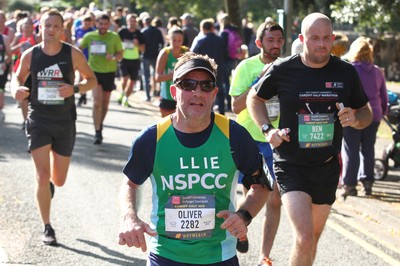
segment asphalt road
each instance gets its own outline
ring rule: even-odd
[[[69,173],[65,186],[57,189],[52,205],[52,223],[56,231],[59,247],[44,246],[40,241],[42,226],[34,199],[34,186],[33,167],[26,149],[27,141],[21,128],[22,120],[21,111],[15,107],[15,103],[7,91],[5,108],[6,118],[5,123],[0,126],[0,265],[145,265],[146,254],[134,248],[119,246],[117,241],[120,216],[118,200],[119,187],[124,177],[121,171],[128,157],[131,141],[141,129],[159,118],[158,108],[151,104],[143,102],[144,95],[141,91],[131,97],[131,103],[135,108],[123,108],[116,103],[116,95],[113,95],[109,113],[104,124],[104,143],[100,145],[92,145],[93,131],[90,99],[86,106],[78,108],[77,137]],[[400,265],[400,171],[390,170],[388,178],[375,184],[372,197],[352,197],[343,202],[336,201],[321,240],[314,265]],[[287,265],[292,240],[291,229],[283,211],[282,218],[271,255],[275,265]],[[260,244],[261,224],[264,209],[254,220],[249,228],[250,250],[247,254],[238,254],[242,266],[257,265]],[[142,188],[141,216],[148,221],[151,201],[148,181]],[[391,140],[383,138],[377,142],[377,150],[381,149]]]

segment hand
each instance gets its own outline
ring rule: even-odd
[[[266,137],[267,142],[268,142],[274,147],[279,147],[283,141],[290,142],[290,136],[284,133],[285,132],[279,129],[272,129],[268,131]]]
[[[112,55],[108,53],[106,55],[106,59],[110,61],[116,60],[114,59],[116,58]]]
[[[152,230],[148,224],[139,219],[135,220],[129,219],[125,219],[121,227],[119,238],[119,245],[126,245],[129,247],[135,246],[133,247],[140,248],[144,252],[146,252],[147,248],[146,242],[145,238],[144,233],[146,233],[151,236],[157,235],[156,231]]]
[[[20,88],[19,86],[15,93],[15,97],[14,97],[17,101],[21,101],[28,97],[30,95],[29,88],[28,88],[24,86],[20,86]]]
[[[239,239],[245,239],[248,230],[244,220],[243,219],[240,215],[241,214],[234,213],[227,210],[223,210],[223,211],[218,212],[216,216],[219,218],[223,218],[225,220],[221,225],[221,229],[225,229],[229,231],[232,235]]]
[[[73,95],[74,95],[74,85],[69,84],[65,83],[61,83],[63,84],[60,84],[58,89],[60,97],[67,98]]]
[[[343,127],[353,126],[355,123],[356,122],[355,113],[353,109],[349,107],[345,107],[341,109],[339,103],[336,103],[336,106],[339,111],[338,114],[339,119],[342,126]]]

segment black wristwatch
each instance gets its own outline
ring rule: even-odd
[[[236,213],[240,214],[243,218],[244,222],[245,221],[247,227],[250,223],[251,223],[253,218],[252,216],[247,210],[239,209]]]
[[[274,129],[274,127],[270,124],[266,124],[262,125],[261,129],[263,133],[263,134],[267,134],[269,130]]]
[[[79,93],[79,85],[74,85],[74,93]]]

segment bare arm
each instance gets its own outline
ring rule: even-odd
[[[32,49],[29,49],[23,53],[20,60],[20,64],[15,74],[12,79],[11,86],[11,91],[13,96],[17,101],[21,101],[28,97],[30,93],[28,88],[24,86],[24,84],[27,78],[30,74],[30,68],[32,53]]]
[[[75,92],[75,86],[78,86],[80,93],[83,93],[97,86],[97,82],[96,78],[90,67],[89,67],[83,54],[79,49],[74,46],[70,46],[72,47],[72,56],[73,66],[74,70],[78,70],[80,73],[82,78],[79,84],[74,85],[74,84],[63,83],[58,87],[59,95],[64,98],[71,97]]]
[[[173,71],[170,72],[172,73],[167,73],[166,75],[165,70],[167,64],[168,56],[168,55],[165,49],[163,49],[159,54],[157,58],[156,68],[156,72],[155,77],[156,82],[160,82],[165,81],[172,80],[173,76]]]
[[[245,201],[243,203],[239,208],[239,209],[243,209],[249,211],[250,214],[254,217],[259,213],[265,204],[268,198],[270,192],[267,188],[262,186],[258,184],[255,184],[250,187],[250,189],[246,195]]]
[[[261,129],[261,125],[267,124],[271,124],[271,122],[269,119],[267,109],[265,104],[265,100],[257,96],[257,94],[255,90],[249,90],[246,101],[246,103],[249,113],[252,118]]]
[[[7,64],[11,63],[12,57],[12,52],[10,48],[10,40],[7,36],[3,35],[3,39],[5,46],[5,51],[6,59],[3,61]]]
[[[97,85],[97,80],[94,73],[90,67],[89,66],[83,54],[78,48],[74,47],[73,48],[73,59],[74,69],[78,70],[82,78],[79,84],[78,83],[79,88],[79,92],[83,93],[96,87]]]
[[[257,92],[254,90],[250,90],[247,97],[247,106],[249,113],[252,118],[261,129],[262,125],[267,124],[272,124],[268,116],[268,112],[265,104],[265,100],[257,96]],[[286,134],[278,129],[273,129],[268,131],[266,135],[266,139],[269,143],[275,147],[279,147],[283,141],[290,142],[290,136]]]
[[[119,50],[121,51],[117,51],[114,56],[114,57],[116,61],[121,61],[123,58],[123,50]]]
[[[138,217],[137,206],[137,202],[136,202],[138,191],[139,186],[129,180],[123,182],[120,191],[120,204],[122,219],[121,223],[121,227],[119,235],[119,245],[126,245],[129,247],[133,246],[137,248],[141,248],[144,253],[147,249],[147,247],[145,238],[144,233],[154,236],[157,234],[156,231],[152,230],[148,224],[144,222]]]
[[[246,109],[246,101],[249,90],[249,89],[242,94],[238,96],[232,96],[232,101],[231,105],[232,111],[236,114],[238,114],[245,109]]]
[[[250,189],[247,194],[244,203],[238,208],[249,212],[252,217],[255,217],[263,207],[265,204],[270,192],[267,188],[262,186],[263,185],[255,184],[250,187]],[[221,224],[221,228],[227,230],[238,239],[244,239],[248,231],[246,221],[241,214],[231,212],[227,210],[224,210],[217,213],[217,217],[223,218],[226,220]]]

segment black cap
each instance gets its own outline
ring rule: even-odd
[[[188,73],[194,70],[202,70],[206,71],[212,75],[213,81],[216,81],[216,72],[209,62],[205,60],[196,58],[190,60],[175,68],[173,77],[173,81],[174,83]]]

